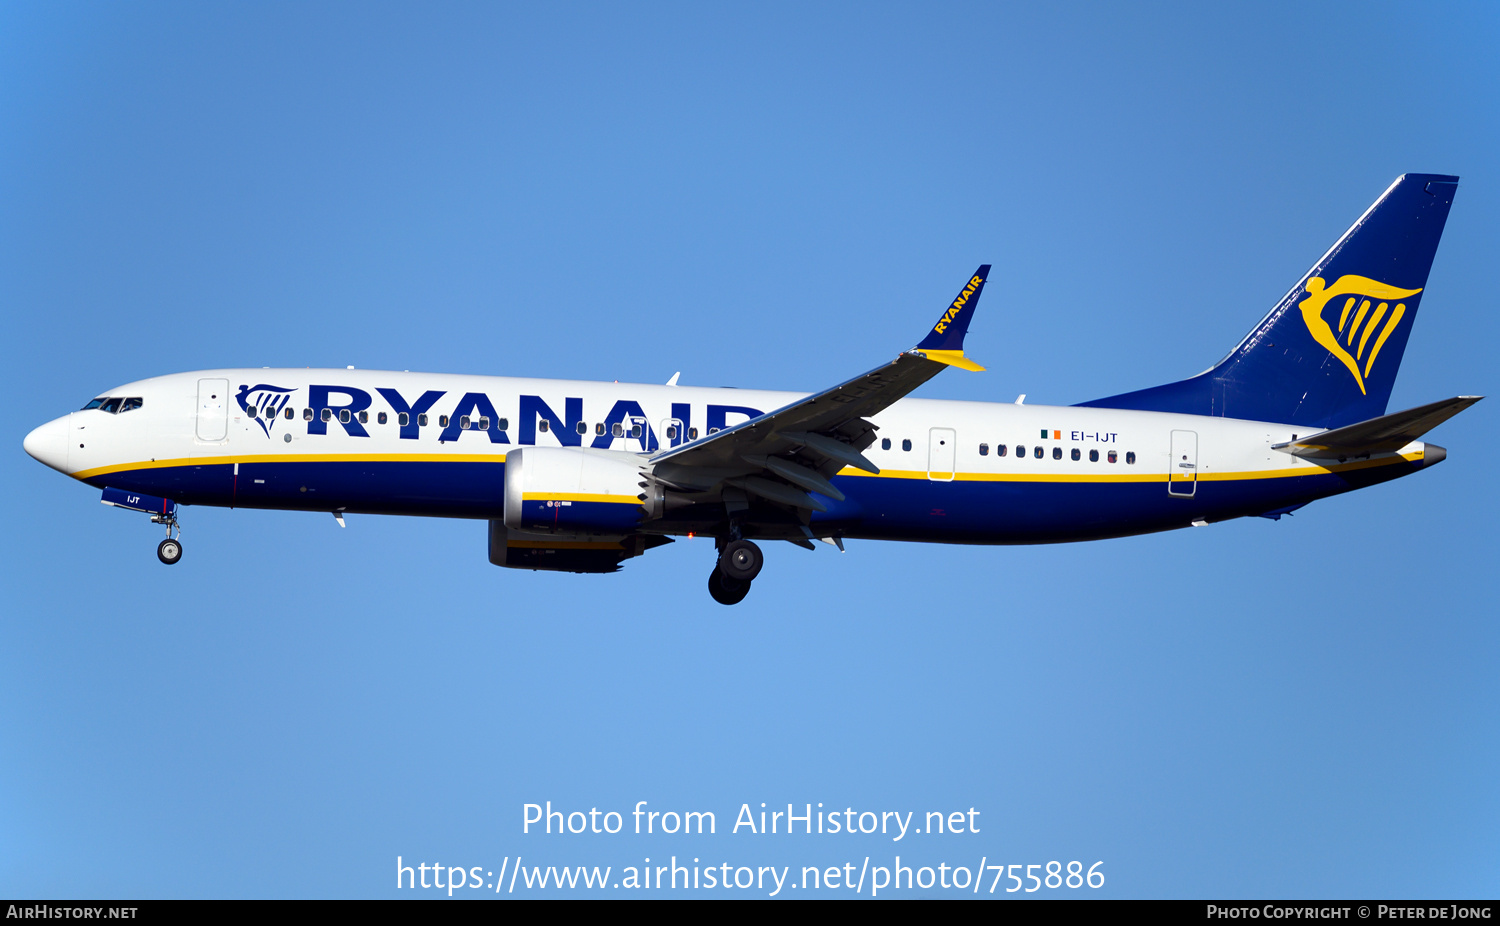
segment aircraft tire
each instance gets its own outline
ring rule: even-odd
[[[715,568],[709,576],[708,584],[711,597],[717,602],[724,605],[733,605],[739,603],[748,595],[751,585],[750,581],[741,582],[724,576],[719,569]]]
[[[719,559],[718,570],[727,579],[739,581],[747,584],[757,577],[763,565],[763,554],[757,545],[747,540],[737,540],[726,545]]]
[[[179,540],[172,539],[165,539],[159,545],[157,551],[158,558],[163,564],[171,565],[180,561],[182,554],[182,546]]]

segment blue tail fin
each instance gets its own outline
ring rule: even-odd
[[[1432,174],[1407,174],[1397,179],[1226,358],[1209,370],[1190,379],[1087,402],[1082,406],[1175,412],[1335,428],[1384,415],[1459,178]]]

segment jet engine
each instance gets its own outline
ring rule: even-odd
[[[585,448],[526,447],[508,452],[505,470],[504,526],[514,531],[550,533],[595,533],[621,535],[631,532],[644,520],[658,517],[664,508],[664,492],[647,473],[644,460],[633,454]]]

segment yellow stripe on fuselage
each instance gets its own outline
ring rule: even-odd
[[[340,462],[349,463],[374,462],[469,462],[504,463],[507,455],[502,454],[282,454],[214,457],[210,456],[142,461],[99,467],[70,474],[73,478],[82,480],[118,472],[177,467],[239,464]]]
[[[641,505],[641,500],[635,496],[610,494],[569,493],[523,493],[522,501],[562,501],[607,503]]]
[[[1236,481],[1320,475],[1421,460],[1424,456],[1418,452],[1387,457],[1322,466],[1317,464],[1306,467],[1230,472],[1198,472],[1197,481]],[[956,473],[952,480],[944,479],[938,481],[1098,483],[1151,483],[1165,481],[1168,474],[1157,472],[1108,474],[1032,473],[1019,472],[1015,473]],[[850,467],[846,467],[836,475],[869,478],[930,479],[926,471],[884,469],[877,475]]]
[[[439,462],[444,463],[505,463],[506,455],[502,454],[293,454],[181,458],[144,461],[99,467],[70,474],[80,480],[121,472],[188,466],[283,463]],[[1199,472],[1196,480],[1206,482],[1270,479],[1337,473],[1424,459],[1422,453],[1407,453],[1393,456],[1324,465],[1314,463],[1308,466],[1234,472]],[[1112,483],[1162,482],[1168,474],[1151,472],[1135,473],[972,473],[958,472],[949,481],[992,482]],[[625,504],[640,504],[638,497],[619,495],[552,493],[525,493],[524,500],[601,502]],[[889,478],[927,481],[928,471],[884,469],[878,476],[849,466],[835,475],[865,478]]]

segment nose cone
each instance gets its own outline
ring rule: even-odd
[[[42,463],[60,472],[67,472],[68,454],[68,434],[69,416],[64,416],[44,424],[30,432],[25,438],[23,446],[27,454]]]

